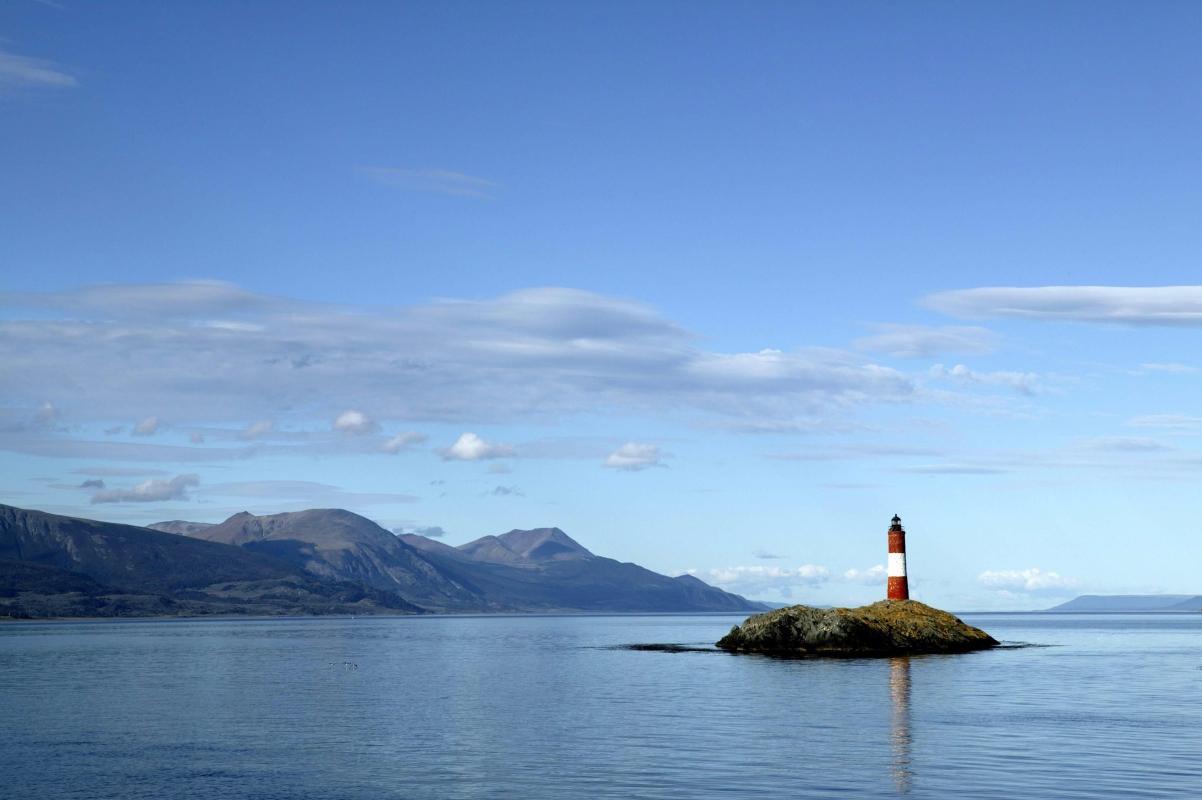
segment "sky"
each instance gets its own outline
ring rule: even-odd
[[[1195,3],[277,3],[8,1],[0,9],[0,503],[133,524],[336,506],[453,544],[517,528],[557,526],[597,553],[770,601],[845,604],[882,597],[887,526],[896,512],[907,526],[912,597],[955,610],[1040,609],[1083,593],[1200,593],[1197,488],[1202,471],[1202,219],[1202,6]]]

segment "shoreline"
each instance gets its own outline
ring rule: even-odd
[[[208,615],[146,615],[79,617],[40,617],[26,618],[0,617],[0,625],[26,623],[121,622],[220,621],[243,620],[247,621],[353,619],[426,619],[471,618],[650,617],[740,617],[750,612],[700,611],[594,611],[564,610],[563,611],[445,612],[381,614],[313,614],[291,615],[214,614]],[[1185,617],[1201,613],[1194,611],[1085,611],[1063,612],[1043,610],[1029,611],[952,611],[954,615],[977,616],[1011,616],[1015,615],[1059,617],[1084,616],[1152,616]]]

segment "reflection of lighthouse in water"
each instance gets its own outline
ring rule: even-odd
[[[891,730],[891,770],[896,788],[899,793],[909,792],[911,771],[911,745],[910,708],[910,659],[906,657],[895,657],[890,660]]]
[[[899,516],[895,514],[891,521],[891,525],[887,533],[888,539],[887,600],[909,600],[908,581],[906,567],[905,532]]]

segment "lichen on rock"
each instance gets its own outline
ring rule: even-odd
[[[993,647],[999,643],[982,630],[966,624],[952,614],[912,600],[884,600],[864,607],[823,609],[799,605],[751,616],[715,644],[726,651],[801,656],[882,655],[965,652]]]

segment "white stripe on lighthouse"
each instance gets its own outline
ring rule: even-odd
[[[906,554],[904,553],[888,553],[888,558],[887,577],[904,577],[907,575],[906,570]]]

